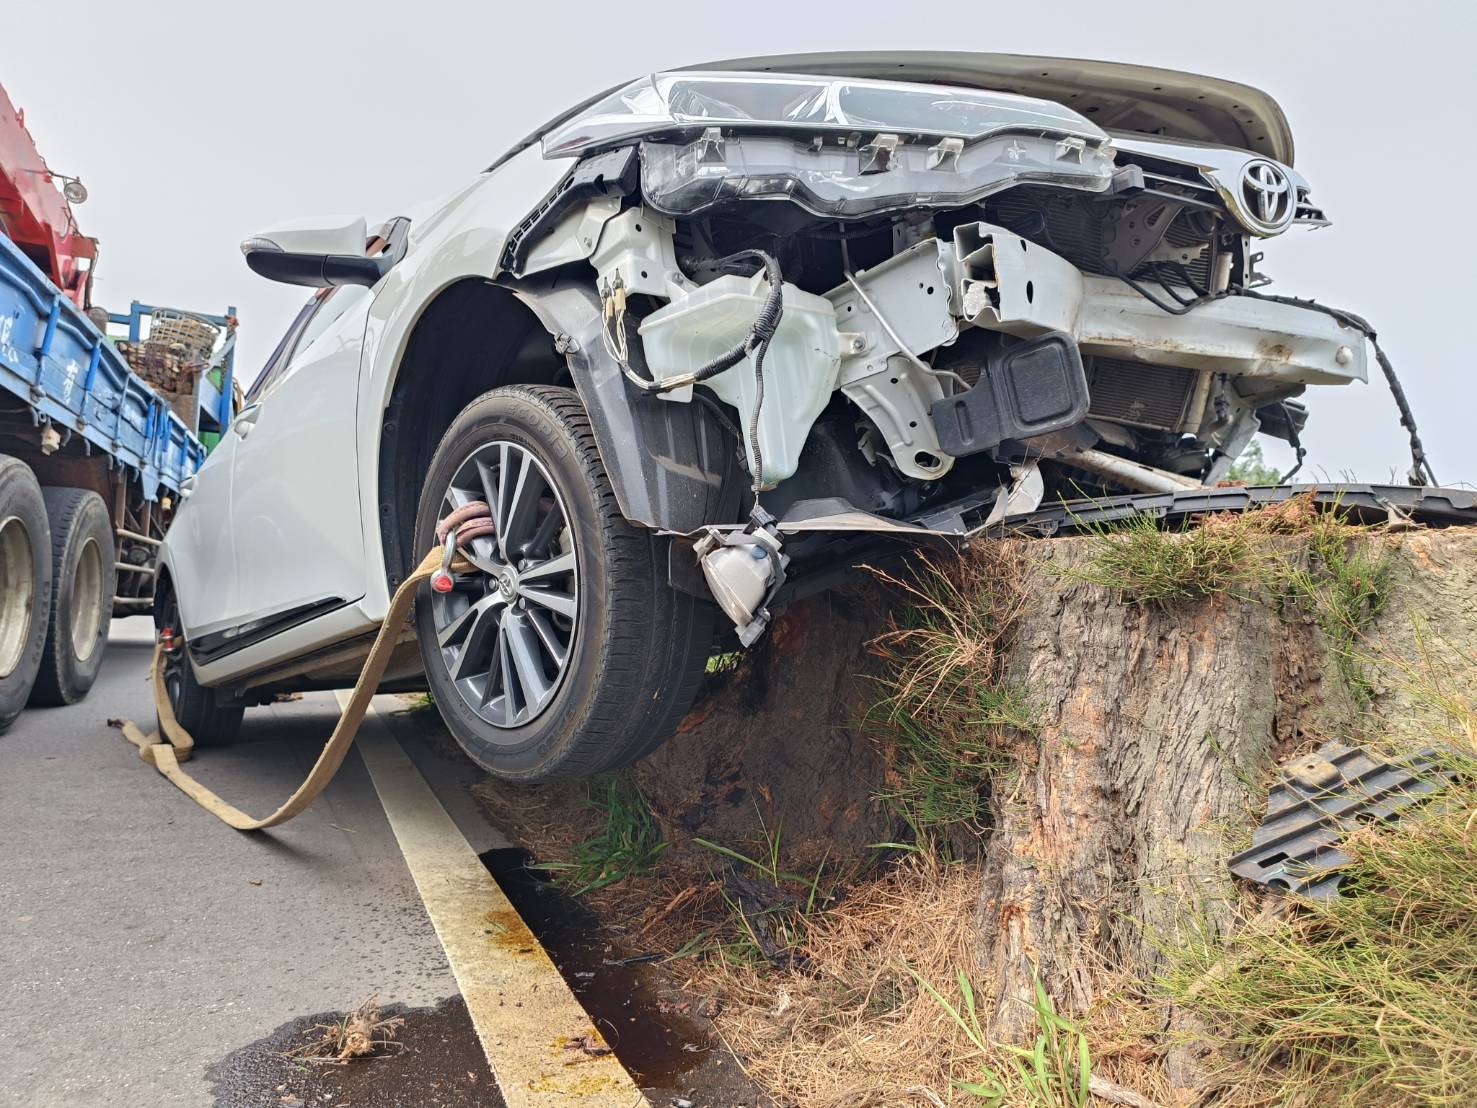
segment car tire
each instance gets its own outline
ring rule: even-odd
[[[417,597],[416,622],[428,683],[447,728],[472,759],[497,777],[525,783],[577,778],[626,765],[655,748],[674,731],[701,683],[713,633],[714,605],[672,589],[667,580],[668,539],[634,526],[623,517],[599,456],[585,409],[572,389],[544,386],[509,386],[488,392],[462,409],[437,446],[425,483],[415,530],[415,550],[434,546],[437,521],[452,509],[454,482],[478,461],[492,456],[500,475],[506,466],[535,475],[543,491],[523,531],[543,533],[557,508],[560,524],[543,557],[513,531],[507,556],[500,552],[496,535],[482,541],[497,552],[484,558],[532,576],[552,565],[573,564],[572,574],[549,590],[576,598],[572,616],[552,618],[539,595],[548,576],[526,590],[523,579],[500,610],[488,656],[506,656],[523,694],[516,696],[492,667],[477,690],[474,677],[453,678],[452,667],[464,669],[441,639],[476,605],[494,595],[496,574],[483,571],[458,577],[456,591],[440,597],[424,584]],[[516,649],[519,634],[539,651],[532,686]],[[461,639],[461,651],[471,651],[475,627]],[[510,505],[507,515],[515,521],[520,510]],[[528,559],[513,559],[515,545]],[[502,680],[501,696],[490,695]]]
[[[164,685],[176,720],[192,738],[196,746],[204,748],[228,745],[238,737],[244,713],[243,705],[222,703],[216,691],[199,684],[194,675],[184,642],[176,599],[170,594],[164,598],[156,613],[156,627],[171,629],[175,646],[164,654]]]
[[[80,701],[91,688],[102,665],[116,585],[114,536],[106,506],[98,493],[83,489],[51,487],[42,490],[50,526],[52,595],[42,662],[29,700],[32,705],[62,706]]]
[[[16,458],[0,455],[0,733],[8,728],[27,703],[42,662],[52,588],[49,522],[41,489],[29,466]]]

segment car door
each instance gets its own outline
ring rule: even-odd
[[[325,289],[278,373],[252,398],[234,420],[230,527],[234,538],[238,577],[236,625],[256,638],[356,600],[364,594],[365,573],[357,458],[356,415],[360,360],[372,291],[363,285]]]
[[[185,481],[186,494],[175,515],[168,537],[175,588],[183,630],[190,641],[239,624],[243,604],[236,535],[233,528],[232,469],[239,437],[229,428],[195,475]],[[245,397],[248,405],[284,370],[302,332],[319,307],[316,297],[302,307]]]

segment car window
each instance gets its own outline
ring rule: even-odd
[[[248,402],[254,402],[267,394],[280,382],[303,353],[340,318],[370,295],[370,289],[362,286],[343,286],[325,289],[316,294],[298,315],[261,376],[257,380],[247,398]]]
[[[372,294],[370,288],[359,284],[331,289],[303,329],[289,358],[294,361],[304,352],[341,317],[361,303]]]
[[[246,395],[246,402],[250,404],[258,400],[281,374],[297,344],[304,329],[322,304],[321,294],[316,294],[301,308]]]

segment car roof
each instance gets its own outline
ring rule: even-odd
[[[1293,165],[1294,145],[1289,124],[1280,106],[1269,94],[1245,84],[1174,70],[1124,63],[1025,55],[944,51],[847,51],[744,57],[673,68],[757,72],[770,71],[830,76],[901,80],[991,89],[1056,101],[1084,115],[1105,130],[1151,134],[1245,149]],[[588,98],[530,134],[489,168],[494,168],[540,139],[550,129],[570,119],[625,83]]]

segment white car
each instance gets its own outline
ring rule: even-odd
[[[639,759],[675,730],[715,650],[753,643],[788,599],[827,585],[879,544],[963,535],[1056,495],[1196,488],[1217,482],[1258,431],[1298,443],[1304,387],[1365,379],[1365,332],[1353,317],[1253,292],[1267,241],[1294,227],[1326,224],[1297,171],[1286,118],[1268,95],[1236,83],[1136,66],[982,54],[876,53],[745,59],[650,76],[590,100],[531,136],[442,206],[367,235],[364,220],[313,221],[271,229],[243,244],[249,266],[263,277],[317,288],[253,386],[230,432],[196,477],[160,552],[156,607],[176,714],[201,742],[230,739],[246,706],[282,691],[351,685],[394,588],[431,547],[459,548],[475,569],[423,590],[383,687],[430,689],[452,735],[491,773],[526,781],[590,774]]]

